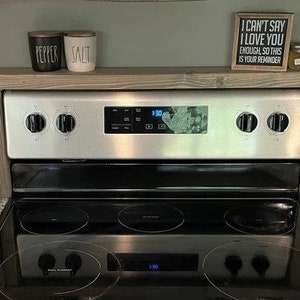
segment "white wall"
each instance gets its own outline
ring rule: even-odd
[[[34,30],[59,30],[90,29],[98,32],[98,66],[108,67],[121,66],[225,66],[231,64],[231,55],[234,12],[242,11],[259,12],[294,12],[294,24],[292,40],[300,42],[300,5],[298,0],[213,0],[185,2],[171,2],[127,3],[82,1],[78,0],[0,0],[0,67],[11,66],[30,66],[27,39],[27,32]]]

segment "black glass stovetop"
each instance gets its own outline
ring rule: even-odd
[[[235,199],[231,198],[189,199],[117,199],[39,199],[23,198],[16,199],[1,228],[0,235],[0,299],[27,300],[43,299],[75,300],[108,299],[112,300],[159,299],[223,300],[227,299],[264,300],[300,300],[300,247],[298,223],[298,202],[288,198],[253,198]]]

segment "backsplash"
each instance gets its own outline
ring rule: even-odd
[[[97,67],[184,66],[229,66],[231,61],[234,13],[239,11],[258,12],[294,12],[294,23],[292,35],[292,41],[300,40],[300,8],[298,0],[281,1],[277,0],[214,0],[200,1],[127,3],[90,1],[86,0],[55,0],[51,1],[41,0],[0,0],[0,27],[5,29],[0,30],[0,67],[30,67],[30,62],[27,38],[27,32],[37,30],[58,30],[62,31],[75,30],[92,30],[97,32]]]

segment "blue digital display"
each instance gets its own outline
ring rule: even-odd
[[[149,265],[149,270],[155,271],[159,270],[159,265],[156,263],[152,263],[150,264]]]
[[[152,116],[155,117],[162,117],[163,111],[160,109],[153,109],[151,112]]]

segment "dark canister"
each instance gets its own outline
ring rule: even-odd
[[[30,54],[32,66],[33,70],[41,72],[46,72],[59,70],[61,67],[61,59],[62,53],[61,55],[62,43],[62,36],[61,32],[57,31],[34,31],[28,33],[29,47]]]

